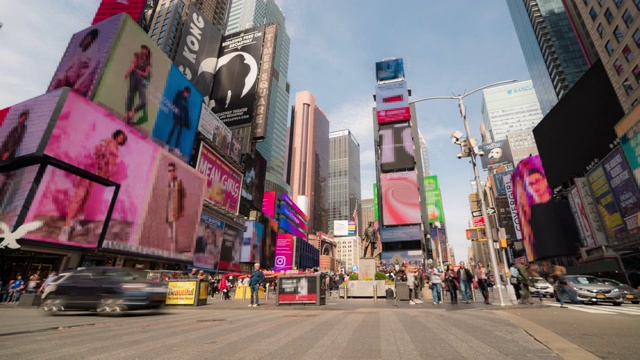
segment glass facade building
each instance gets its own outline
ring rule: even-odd
[[[360,145],[349,130],[332,131],[329,135],[329,190],[328,213],[328,228],[330,233],[333,232],[334,220],[351,220],[355,207],[358,207],[358,218],[357,231],[361,234],[363,230],[362,214],[361,193],[360,152]]]

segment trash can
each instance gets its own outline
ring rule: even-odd
[[[395,283],[396,291],[396,299],[398,300],[405,301],[409,301],[409,288],[406,282],[397,282]]]

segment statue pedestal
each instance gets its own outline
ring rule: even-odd
[[[371,280],[375,280],[376,267],[376,263],[375,258],[359,258],[359,263],[358,280],[365,280],[365,278]]]

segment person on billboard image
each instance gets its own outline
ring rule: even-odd
[[[95,174],[109,180],[114,175],[119,158],[119,148],[125,145],[127,141],[127,135],[123,130],[119,129],[114,132],[110,138],[103,139],[99,143],[95,145],[93,152]],[[78,177],[75,186],[75,191],[71,198],[71,201],[68,207],[65,221],[60,233],[59,240],[64,241],[69,241],[73,231],[78,231],[83,228],[79,220],[80,215],[84,212],[85,207],[93,189],[95,183],[86,178]]]
[[[68,67],[55,78],[48,90],[49,92],[62,87],[70,87],[76,92],[84,97],[88,96],[100,64],[100,55],[96,46],[92,46],[95,42],[99,35],[99,30],[94,28],[85,35],[80,42],[79,46],[82,51],[75,55]]]
[[[217,73],[226,74],[233,74],[233,89],[219,89],[217,94],[213,94],[212,99],[212,111],[217,114],[224,111],[243,97],[247,93],[243,93],[248,75],[252,75],[252,66],[248,63],[247,58],[248,54],[239,52],[232,55],[230,59],[217,70]],[[248,80],[255,82],[255,78]],[[215,101],[215,99],[221,99],[221,101]]]
[[[185,86],[184,89],[177,92],[173,100],[173,125],[167,138],[166,144],[171,146],[172,142],[171,141],[175,131],[176,135],[175,148],[179,147],[183,128],[189,129],[190,125],[189,108],[188,100],[191,93],[191,90],[189,86]]]
[[[126,120],[127,124],[132,124],[139,125],[147,121],[146,104],[147,106],[146,88],[150,80],[151,66],[151,53],[149,47],[141,44],[140,51],[135,53],[130,66],[125,74],[125,79],[129,81],[129,85],[126,100]],[[143,116],[135,122],[134,117],[141,111],[143,111]],[[134,102],[137,94],[139,103],[134,108]]]
[[[177,222],[185,216],[185,206],[186,192],[181,179],[178,178],[176,171],[176,164],[172,162],[168,164],[168,171],[170,175],[170,180],[168,186],[167,216],[168,234],[172,252],[176,251],[177,236],[176,231]]]
[[[19,115],[18,122],[11,130],[0,147],[1,161],[3,162],[15,158],[19,148],[23,141],[27,130],[26,123],[29,116],[29,110],[24,110]],[[16,171],[9,171],[2,174],[0,186],[0,204],[3,203],[12,182],[11,180],[15,177]]]

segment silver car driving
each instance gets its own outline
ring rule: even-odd
[[[554,291],[553,287],[551,284],[541,277],[531,277],[529,283],[529,291],[532,296],[553,297]]]
[[[566,277],[575,292],[578,300],[584,303],[611,303],[616,306],[620,306],[623,304],[624,300],[623,294],[613,286],[605,284],[604,282],[594,276],[584,275],[570,275]]]
[[[629,301],[634,304],[640,304],[640,292],[636,289],[635,289],[628,285],[612,279],[606,278],[598,278],[606,284],[613,286],[622,294],[625,301]]]

